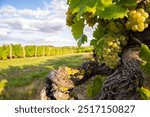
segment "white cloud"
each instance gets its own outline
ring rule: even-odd
[[[16,14],[16,10],[17,12],[16,8],[12,7],[14,6],[7,5],[6,6],[2,6],[0,10],[0,14],[5,15],[3,16],[7,16],[8,14],[8,16],[14,14]]]
[[[43,3],[45,6],[44,8],[30,9],[18,9],[12,6],[8,5],[0,7],[0,30],[4,30],[0,32],[0,44],[7,43],[5,42],[13,43],[32,44],[46,44],[51,45],[53,44],[57,46],[58,45],[76,45],[76,41],[72,38],[71,31],[66,26],[65,17],[66,17],[65,13],[68,7],[66,3],[66,0],[47,0]],[[90,34],[87,28],[86,31],[89,36]]]
[[[60,0],[62,1],[58,0],[54,0],[50,1],[50,0],[48,2],[46,1],[45,0],[44,4],[47,10],[48,9],[54,9],[54,12],[62,12],[67,10],[67,7],[66,0]],[[51,4],[48,3],[50,2]]]
[[[3,28],[0,28],[0,36],[4,36],[3,37],[8,35],[11,31],[11,30]]]
[[[35,10],[28,9],[24,9],[22,10],[18,10],[18,14],[22,16],[29,17],[33,17],[37,18],[46,17],[49,15],[49,11],[47,10],[43,10],[39,9]]]

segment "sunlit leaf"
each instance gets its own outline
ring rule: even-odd
[[[84,35],[78,40],[78,45],[79,47],[86,42],[87,42],[87,37],[88,36]]]
[[[101,18],[108,19],[110,20],[111,19],[123,18],[123,17],[127,16],[128,10],[127,8],[113,4],[113,5],[110,6],[105,8],[104,11],[100,12],[99,15]]]
[[[84,23],[84,19],[80,19],[79,21],[77,20],[75,20],[74,24],[72,26],[72,33],[74,37],[76,40],[82,37],[83,33]]]
[[[148,75],[150,76],[150,50],[147,45],[143,44],[142,43],[140,54],[140,58],[145,61],[146,61],[146,64],[145,64],[141,66],[142,68],[147,74]]]

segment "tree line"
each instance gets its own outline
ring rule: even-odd
[[[61,55],[73,53],[77,53],[90,52],[92,51],[92,48],[90,47],[78,47],[70,46],[62,47],[46,46],[37,46],[33,45],[27,46],[23,46],[20,44],[11,44],[9,45],[4,45],[0,46],[0,60],[14,59],[17,58],[34,57],[51,56],[57,55]]]

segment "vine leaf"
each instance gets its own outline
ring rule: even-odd
[[[111,0],[100,0],[101,2],[104,6],[108,6],[112,4],[113,1]]]
[[[71,0],[70,5],[71,9],[80,8],[81,8],[86,6],[93,7],[95,6],[95,2],[96,3],[100,0]]]
[[[99,14],[100,17],[106,19],[110,19],[108,20],[113,19],[122,18],[126,16],[127,16],[128,10],[127,8],[114,4],[110,5],[110,6],[105,8],[103,12],[102,10]]]
[[[84,19],[80,19],[78,22],[77,18],[75,21],[74,19],[74,24],[72,26],[72,33],[75,39],[77,40],[82,37],[83,33],[84,25]]]
[[[103,28],[96,28],[96,29],[93,33],[93,37],[97,39],[98,39],[102,38],[105,34],[106,31],[105,30],[107,29]]]
[[[93,14],[97,13],[96,12],[96,7],[91,8],[87,6],[85,7],[80,9],[77,15],[77,18],[79,21],[80,17],[84,14],[82,13],[89,12]]]
[[[143,87],[142,86],[139,90],[140,94],[141,94],[141,98],[145,100],[150,100],[150,91],[147,89]]]
[[[82,13],[88,12],[92,12],[94,15],[96,11],[96,6],[97,4],[96,3],[100,0],[71,0],[70,8],[71,8],[73,12],[72,11],[73,14],[77,13],[77,19],[80,20],[80,17],[84,14]]]
[[[120,5],[128,7],[133,7],[137,5],[137,0],[120,0],[120,1],[116,3],[119,5]],[[119,0],[117,0],[117,1],[118,1]]]
[[[150,50],[147,45],[143,44],[142,43],[140,54],[140,58],[145,61],[146,61],[146,64],[142,65],[141,67],[147,74],[148,75],[150,76],[150,68],[149,70],[150,66]]]
[[[97,44],[97,40],[93,39],[92,39],[90,43],[91,46],[95,46],[95,48]]]
[[[80,6],[78,5],[82,3],[86,1],[84,0],[71,0],[70,4],[70,8],[73,9],[74,9],[78,6]]]
[[[98,96],[99,93],[102,87],[104,80],[105,82],[105,77],[100,75],[98,76],[96,76],[94,80],[90,83],[88,84],[87,89],[87,96],[92,98],[96,98],[94,97]]]
[[[86,42],[87,42],[87,36],[86,35],[82,35],[82,36],[78,41],[78,45],[79,47]]]
[[[146,3],[146,9],[147,13],[149,13],[150,15],[150,1],[147,5]]]

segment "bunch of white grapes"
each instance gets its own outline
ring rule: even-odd
[[[97,21],[97,17],[96,16],[92,16],[92,13],[90,12],[86,12],[84,15],[84,17],[86,21],[86,24],[87,22],[88,26],[93,27]]]
[[[69,7],[68,10],[66,13],[66,25],[69,26],[70,26],[74,23],[73,20],[75,16],[75,14],[72,14],[72,11]]]
[[[131,30],[135,32],[136,31],[143,32],[146,27],[147,29],[148,25],[146,22],[146,20],[149,16],[149,14],[148,13],[143,10],[145,9],[139,8],[141,9],[133,10],[129,11],[128,17],[128,21],[126,22],[126,26],[127,30]]]
[[[105,65],[112,69],[114,69],[120,64],[120,60],[121,58],[119,57],[119,53],[120,54],[122,50],[122,46],[125,46],[127,44],[127,40],[126,40],[125,36],[121,36],[119,35],[118,37],[118,34],[115,38],[115,36],[110,36],[106,37],[104,47],[102,51],[102,52],[103,63],[105,63]]]

